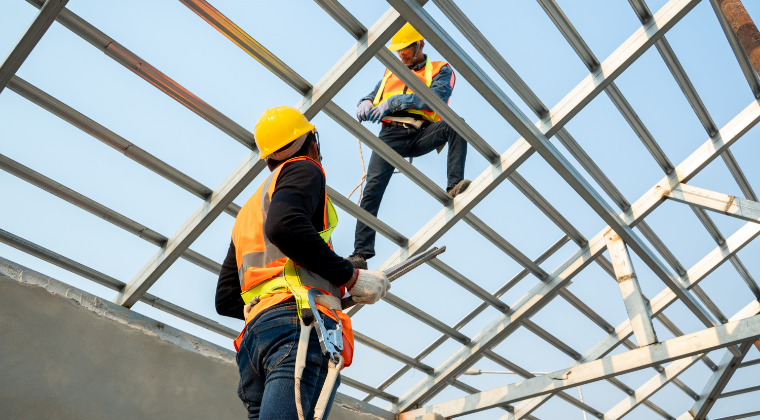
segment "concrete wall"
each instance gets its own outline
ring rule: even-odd
[[[215,345],[4,259],[0,258],[0,419],[128,419],[245,419],[247,414],[235,391],[239,379],[234,353]],[[340,394],[329,420],[394,419],[393,414]]]

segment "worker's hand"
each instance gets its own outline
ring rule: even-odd
[[[380,123],[382,119],[389,111],[389,106],[387,101],[383,101],[377,106],[371,109],[370,113],[369,120],[374,123]]]
[[[249,313],[250,313],[254,306],[260,302],[260,296],[255,296],[249,303],[249,304],[244,305],[244,317],[247,321],[248,317]]]
[[[373,106],[372,101],[368,100],[363,100],[358,107],[356,112],[357,118],[359,122],[367,121],[369,118],[369,112]]]
[[[392,287],[384,272],[380,271],[358,270],[359,274],[357,279],[353,286],[348,291],[355,302],[363,304],[374,304],[386,295],[387,291]]]

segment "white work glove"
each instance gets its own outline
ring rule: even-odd
[[[380,271],[358,270],[359,274],[357,279],[353,286],[348,291],[355,302],[363,304],[374,304],[386,295],[387,291],[392,287],[384,272]]]

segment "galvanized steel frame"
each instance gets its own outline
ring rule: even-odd
[[[634,313],[658,319],[677,338],[684,335],[662,312],[676,300],[681,300],[707,328],[718,328],[729,321],[697,283],[729,259],[755,296],[743,317],[756,315],[760,288],[735,254],[760,234],[758,198],[728,148],[760,120],[760,102],[755,102],[719,131],[664,35],[700,0],[672,0],[654,15],[643,0],[629,0],[643,27],[606,60],[600,62],[554,0],[537,0],[591,73],[556,107],[547,108],[452,0],[432,1],[540,119],[535,126],[424,9],[425,0],[387,0],[393,6],[368,30],[336,0],[314,0],[357,41],[323,78],[313,86],[205,0],[179,0],[303,96],[296,106],[310,118],[322,111],[372,149],[443,205],[443,210],[409,239],[328,187],[328,194],[339,207],[401,247],[381,267],[387,267],[424,250],[462,219],[525,269],[492,294],[438,259],[428,264],[484,302],[452,327],[390,293],[384,300],[443,334],[416,357],[410,357],[357,331],[357,341],[404,364],[400,370],[376,388],[343,376],[343,383],[367,393],[366,402],[377,396],[393,403],[393,408],[403,413],[423,404],[449,385],[471,394],[488,396],[456,379],[483,356],[527,379],[535,376],[491,350],[521,325],[573,359],[570,367],[586,365],[606,355],[621,343],[631,350],[637,347],[627,339],[634,333],[629,320],[615,328],[566,289],[572,278],[593,261],[615,279],[612,264],[601,255],[608,245],[604,236],[621,238],[669,287],[650,301],[642,295]],[[229,338],[238,335],[234,330],[146,293],[152,284],[180,257],[216,274],[221,265],[189,249],[201,232],[223,212],[235,217],[240,207],[231,202],[264,167],[258,156],[252,134],[127,49],[64,7],[67,0],[26,0],[42,10],[14,51],[0,67],[0,93],[6,87],[82,130],[204,201],[180,230],[168,238],[0,154],[0,168],[158,246],[160,250],[130,282],[125,283],[0,229],[0,241],[119,292],[114,301],[129,307],[139,300]],[[252,151],[216,191],[205,186],[15,75],[16,71],[51,24],[54,19]],[[382,142],[330,99],[374,56],[404,81],[491,164],[466,192],[452,200],[440,187]],[[673,165],[613,81],[653,44],[657,49],[711,139],[681,164]],[[563,126],[603,89],[667,175],[654,188],[631,205]],[[426,38],[523,137],[501,155],[383,46],[408,19]],[[757,387],[726,393],[721,392],[734,370],[756,362],[740,363],[750,344],[746,342],[739,347],[728,346],[724,360],[718,366],[703,353],[680,359],[666,368],[654,363],[658,375],[636,392],[608,374],[592,380],[606,379],[630,396],[605,415],[563,391],[537,396],[506,408],[505,419],[534,418],[529,414],[553,395],[558,396],[598,418],[620,418],[641,403],[665,418],[674,418],[647,399],[670,381],[697,401],[693,411],[702,419],[715,399],[752,391]],[[566,234],[533,261],[472,213],[473,208],[506,178]],[[684,268],[643,219],[667,198],[690,205],[719,246],[689,271]],[[589,241],[515,170],[536,151],[559,173],[609,226]],[[529,319],[559,294],[609,335],[582,355]],[[742,199],[695,188],[684,183],[720,155],[746,197]],[[717,5],[710,1],[755,97],[760,97],[760,82]],[[715,374],[700,396],[675,377],[701,359]],[[547,139],[555,135],[624,213],[617,215],[565,157]],[[729,238],[724,238],[704,209],[718,211],[750,222]],[[490,305],[503,314],[473,339],[458,331]],[[530,273],[541,282],[515,305],[508,305],[498,298]],[[410,369],[416,369],[428,376],[399,398],[383,391]],[[421,361],[450,338],[465,346],[436,369]],[[581,249],[551,274],[538,265],[571,240]],[[660,256],[654,254],[632,229],[635,225]],[[674,277],[660,259],[676,272]],[[348,312],[355,315],[360,304]]]

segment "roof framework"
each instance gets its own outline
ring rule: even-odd
[[[364,384],[343,374],[342,383],[367,394],[363,401],[386,400],[402,419],[418,418],[432,411],[452,418],[491,408],[504,409],[502,419],[536,418],[531,414],[555,395],[596,418],[618,419],[642,404],[665,419],[704,419],[718,399],[755,391],[757,387],[723,392],[734,371],[758,362],[742,362],[760,333],[760,287],[736,254],[760,234],[760,202],[729,148],[760,120],[760,101],[753,101],[723,128],[716,125],[664,35],[696,6],[699,0],[671,0],[654,13],[643,0],[629,0],[641,26],[609,58],[598,59],[554,0],[537,0],[588,70],[588,75],[555,106],[546,106],[452,0],[432,1],[538,118],[535,124],[423,7],[427,0],[387,0],[391,7],[369,30],[336,0],[314,1],[357,41],[327,74],[312,85],[205,0],[179,0],[302,96],[296,107],[311,119],[321,111],[392,165],[443,206],[439,213],[409,238],[328,187],[328,194],[337,206],[399,246],[379,268],[386,268],[427,249],[462,220],[524,269],[492,293],[438,259],[428,265],[483,301],[452,327],[390,292],[384,301],[442,334],[418,355],[410,356],[357,331],[356,340],[404,365],[380,384]],[[4,230],[0,230],[0,241],[116,291],[115,302],[129,308],[140,301],[231,339],[239,332],[146,292],[180,257],[216,275],[221,264],[189,248],[222,212],[234,217],[240,209],[234,200],[264,168],[251,133],[113,39],[64,7],[68,0],[26,0],[42,10],[0,69],[0,91],[13,91],[87,133],[202,200],[202,204],[169,238],[1,154],[0,168],[159,247],[158,251],[127,284]],[[251,152],[216,189],[204,185],[14,74],[54,20],[246,147]],[[373,57],[394,72],[450,124],[489,163],[467,191],[454,199],[332,101],[334,97]],[[708,140],[681,163],[671,162],[614,81],[653,44],[705,129]],[[664,177],[639,199],[628,201],[565,128],[572,118],[604,91],[663,171]],[[384,47],[392,35],[408,20],[426,39],[522,137],[501,154]],[[507,179],[565,234],[536,259],[531,259],[474,214],[475,207]],[[684,267],[644,219],[669,199],[690,206],[717,246],[692,268]],[[609,225],[590,239],[585,237],[516,170],[535,152]],[[530,320],[558,295],[604,331],[605,337],[585,352],[577,351]],[[573,278],[594,262],[619,284],[629,319],[614,327],[567,289]],[[565,370],[536,376],[492,350],[521,326],[574,360]],[[728,260],[745,283],[749,304],[736,314],[725,315],[698,284]],[[482,392],[459,378],[480,359],[486,359],[526,379],[522,382]],[[745,198],[698,188],[687,183],[720,156]],[[605,413],[567,392],[576,385],[604,380],[624,392],[621,402]],[[715,0],[709,0],[756,99],[760,97],[760,81]],[[673,384],[695,402],[679,417],[670,414],[648,399],[667,384]],[[686,336],[663,312],[676,301],[681,301],[706,329]],[[635,254],[667,287],[653,298],[643,295],[630,254]],[[677,376],[698,362],[713,371],[702,390],[693,390]],[[535,276],[539,283],[512,306],[499,298],[527,276]],[[730,237],[724,236],[706,210],[748,221]],[[501,314],[476,335],[466,336],[461,329],[490,307]],[[615,376],[644,368],[655,369],[653,378],[637,389],[630,388]],[[413,369],[423,373],[423,379],[399,396],[386,392],[393,383]],[[551,273],[539,266],[570,241],[579,249]],[[606,199],[550,141],[555,136],[618,208],[613,210]],[[451,340],[462,345],[439,366],[427,365],[423,359]],[[429,402],[448,386],[456,388],[471,396],[433,404]],[[651,319],[656,318],[676,338],[658,343]],[[725,348],[722,359],[713,361],[706,353]],[[347,312],[352,316],[363,308],[359,304]],[[628,350],[608,356],[621,345]]]

